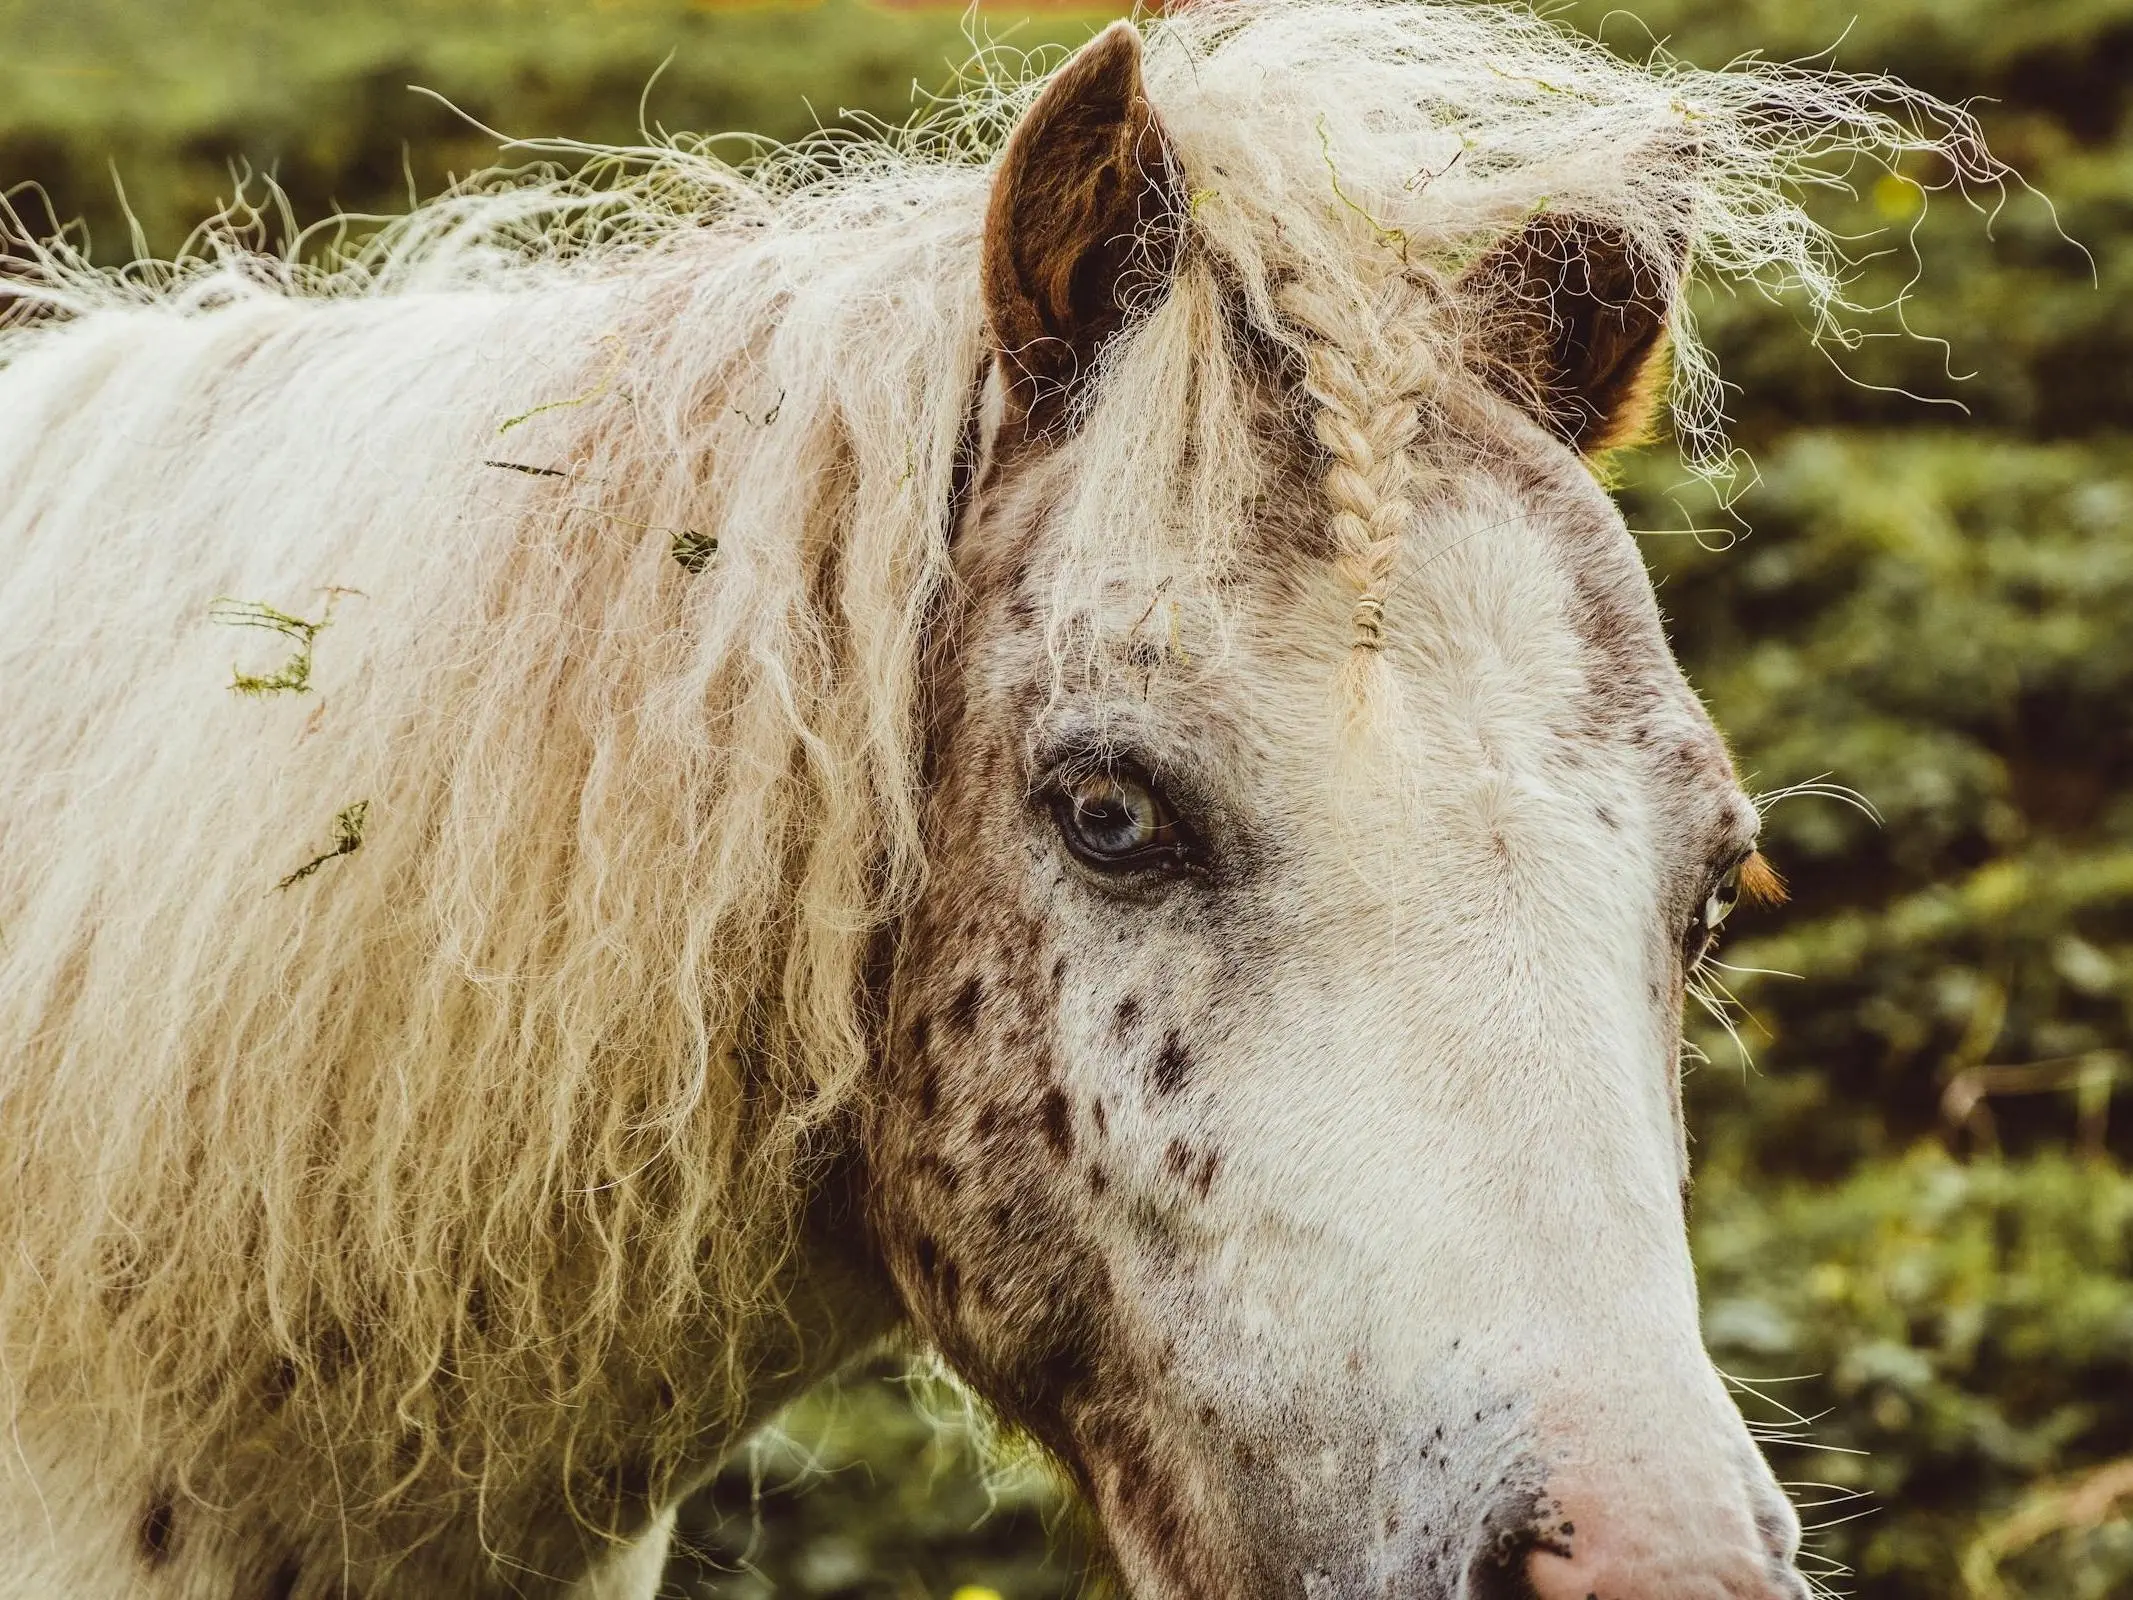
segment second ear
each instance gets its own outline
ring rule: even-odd
[[[1631,442],[1641,435],[1657,408],[1666,367],[1666,326],[1686,268],[1685,240],[1670,260],[1651,261],[1621,230],[1571,215],[1542,213],[1475,263],[1461,279],[1461,293],[1479,309],[1483,332],[1482,365],[1498,391],[1527,408],[1575,449],[1589,455]]]

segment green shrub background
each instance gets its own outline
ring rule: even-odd
[[[1622,464],[1623,487],[1682,656],[1760,791],[1827,777],[1870,795],[1885,820],[1805,796],[1772,807],[1767,846],[1795,890],[1789,907],[1744,917],[1726,956],[1736,991],[1752,1066],[1702,1018],[1691,1027],[1710,1057],[1688,1080],[1699,1173],[1693,1213],[1711,1347],[1773,1439],[1780,1477],[1807,1484],[1816,1560],[1850,1570],[1835,1586],[1876,1600],[2133,1595],[2133,1103],[2133,252],[2133,0],[1633,0],[1628,10],[1577,0],[1564,15],[1634,55],[1657,39],[1707,67],[1750,49],[1888,72],[1977,107],[1997,148],[2036,186],[1986,213],[1887,177],[1827,204],[1835,224],[1886,230],[1865,288],[1892,294],[1914,271],[1909,326],[1945,344],[1885,337],[1829,354],[1808,343],[1794,307],[1710,294],[1701,308],[1735,395],[1734,431],[1760,476],[1728,513],[1692,491],[1663,447]],[[86,216],[105,260],[136,247],[113,194],[118,174],[149,249],[168,253],[243,168],[276,174],[304,218],[334,206],[386,212],[496,158],[492,142],[410,83],[507,132],[627,140],[643,114],[657,127],[793,135],[860,110],[899,118],[967,53],[953,11],[875,11],[850,2],[730,11],[666,0],[0,0],[0,184],[38,181],[61,219]],[[677,1594],[922,1597],[974,1586],[1018,1599],[1072,1592],[1078,1565],[1047,1538],[1072,1520],[1039,1464],[1012,1457],[981,1474],[970,1428],[886,1369],[809,1398],[689,1509],[695,1556],[672,1571]],[[988,25],[1021,44],[1085,39],[1097,18],[1053,12],[1021,27],[1003,10]]]

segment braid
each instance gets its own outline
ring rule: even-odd
[[[1322,481],[1329,502],[1340,567],[1357,589],[1352,649],[1371,652],[1381,648],[1384,605],[1402,534],[1414,514],[1410,493],[1419,470],[1411,448],[1420,429],[1419,397],[1427,388],[1434,368],[1426,344],[1413,330],[1421,324],[1405,279],[1393,280],[1398,292],[1382,307],[1367,306],[1297,286],[1284,295],[1284,309],[1305,331],[1305,386],[1316,405],[1313,433],[1330,460]]]

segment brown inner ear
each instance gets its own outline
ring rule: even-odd
[[[1143,87],[1138,34],[1118,22],[1075,56],[1049,84],[1010,139],[992,190],[983,245],[984,289],[992,337],[1012,379],[1011,400],[1023,425],[1040,432],[1065,412],[1074,388],[1136,300],[1159,289],[1175,268],[1184,208],[1176,166]]]
[[[1642,434],[1657,408],[1663,376],[1666,321],[1685,266],[1686,243],[1664,269],[1637,254],[1622,231],[1589,220],[1545,212],[1467,270],[1460,289],[1482,308],[1482,363],[1494,388],[1529,409],[1571,446],[1588,455],[1632,442]]]

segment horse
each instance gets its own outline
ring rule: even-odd
[[[1861,157],[1933,151],[1956,181],[1993,171],[1968,117],[1885,81],[1794,68],[1630,63],[1522,9],[1398,0],[1234,0],[1112,26],[1049,70],[985,72],[909,126],[722,162],[688,140],[549,159],[471,182],[340,250],[252,250],[227,226],[166,263],[96,271],[62,241],[17,239],[0,359],[0,802],[0,1597],[630,1596],[654,1594],[679,1500],[796,1392],[886,1342],[932,1351],[1086,1498],[1122,1582],[1149,1600],[1289,1595],[1449,1600],[1773,1600],[1804,1595],[1798,1521],[1700,1341],[1678,1076],[1683,996],[1735,903],[1778,893],[1725,743],[1672,657],[1638,547],[1602,483],[1606,458],[1670,417],[1692,463],[1723,461],[1714,375],[1684,288],[1697,275],[1796,289],[1825,321],[1845,314],[1843,259],[1799,197]]]

